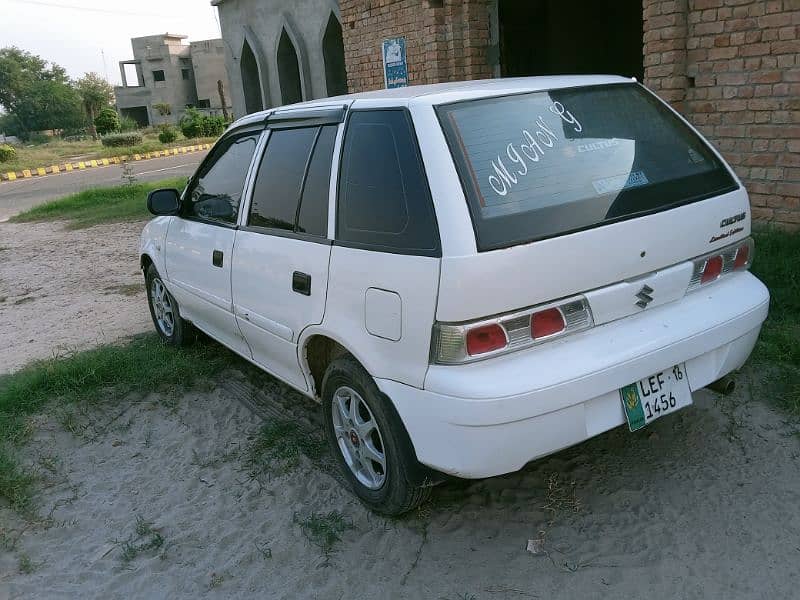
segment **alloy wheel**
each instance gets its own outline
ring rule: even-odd
[[[353,389],[343,385],[334,392],[332,399],[332,420],[338,446],[346,464],[359,482],[370,490],[378,490],[386,481],[386,458],[382,436],[374,415],[362,397]]]
[[[166,288],[161,280],[157,277],[152,280],[151,287],[151,299],[156,322],[161,332],[167,337],[171,337],[174,331],[175,319],[174,310],[171,298]]]

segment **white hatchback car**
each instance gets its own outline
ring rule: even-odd
[[[516,471],[526,463],[626,423],[633,431],[692,402],[692,393],[742,366],[753,348],[768,309],[768,290],[747,270],[753,258],[748,194],[725,161],[685,120],[641,85],[618,76],[568,76],[479,81],[414,87],[331,98],[247,115],[229,127],[183,190],[158,190],[147,201],[156,216],[143,231],[140,252],[153,319],[160,335],[170,343],[183,343],[189,323],[286,383],[322,403],[327,437],[357,495],[376,511],[396,515],[418,504],[441,473],[471,479]]]

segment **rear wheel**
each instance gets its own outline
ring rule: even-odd
[[[341,468],[356,495],[372,510],[387,515],[399,515],[420,505],[430,495],[430,487],[421,485],[420,468],[404,426],[387,399],[381,394],[372,378],[352,356],[344,356],[332,362],[325,374],[322,397],[327,438]]]
[[[152,319],[159,336],[166,342],[172,345],[179,346],[185,345],[189,341],[191,325],[181,318],[178,303],[168,291],[154,265],[150,264],[147,269],[145,274],[148,302]]]

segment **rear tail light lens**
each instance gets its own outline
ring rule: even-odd
[[[749,269],[754,253],[754,244],[752,238],[747,238],[716,252],[694,259],[694,271],[688,287],[688,292],[703,285],[708,284],[731,272]]]
[[[531,317],[531,334],[534,339],[539,339],[560,333],[567,327],[561,312],[556,306],[545,310],[533,313]]]
[[[593,321],[588,302],[582,295],[554,303],[535,307],[485,320],[460,324],[436,323],[434,327],[431,356],[431,362],[439,364],[462,364],[529,347],[559,337],[592,327]]]
[[[475,356],[503,349],[507,346],[507,340],[504,328],[498,324],[490,324],[467,330],[466,341],[467,354],[471,356]]]
[[[718,255],[707,258],[701,276],[701,284],[708,283],[717,279],[721,276],[723,268],[723,260],[722,256]]]
[[[737,250],[734,261],[734,269],[737,270],[745,269],[749,266],[750,262],[749,258],[750,256],[750,245],[747,244],[740,246]]]

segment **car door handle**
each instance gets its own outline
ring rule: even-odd
[[[213,266],[221,268],[223,265],[223,252],[219,250],[213,250],[212,257],[212,262]]]
[[[292,289],[296,292],[308,296],[311,294],[311,275],[297,271],[294,271],[292,278]]]

